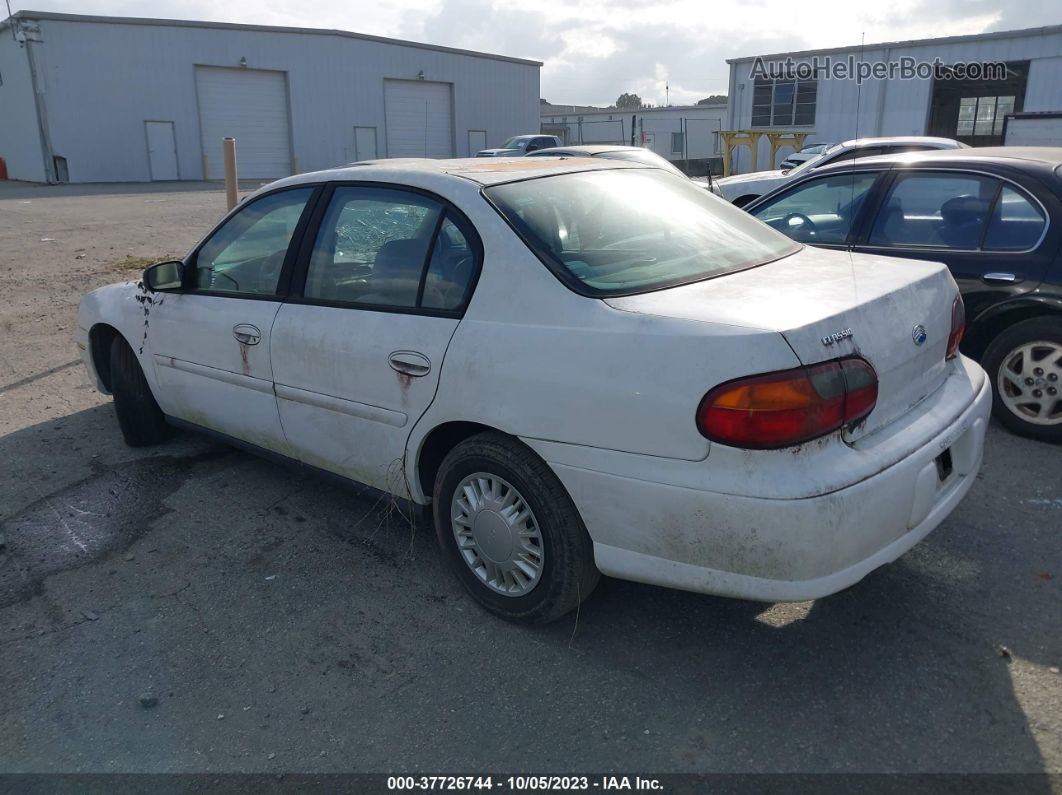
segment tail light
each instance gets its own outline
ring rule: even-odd
[[[961,295],[957,295],[953,303],[951,317],[951,326],[947,344],[946,359],[953,359],[958,353],[959,346],[963,337],[965,324],[965,314],[964,303]]]
[[[696,415],[697,429],[708,439],[735,447],[750,449],[776,449],[793,445],[823,436],[868,416],[875,406],[878,393],[878,379],[873,367],[862,358],[852,357],[799,368],[733,380],[713,388],[701,400]]]

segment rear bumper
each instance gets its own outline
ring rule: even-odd
[[[971,402],[968,392],[965,407],[904,457],[875,474],[829,492],[801,498],[766,498],[722,493],[609,473],[551,461],[551,465],[573,497],[594,542],[596,564],[603,573],[616,577],[697,592],[766,601],[801,601],[826,596],[856,583],[872,570],[899,557],[922,539],[946,518],[971,488],[981,464],[984,439],[991,406],[990,382],[983,377]],[[936,460],[946,450],[951,451],[952,473],[941,481]],[[792,470],[815,462],[792,458]],[[652,459],[646,458],[646,471],[652,473]]]

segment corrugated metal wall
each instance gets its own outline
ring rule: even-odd
[[[718,132],[726,127],[727,108],[720,107],[676,107],[637,109],[611,109],[594,113],[587,112],[562,114],[546,113],[541,116],[541,127],[544,132],[563,131],[564,142],[570,145],[585,143],[631,144],[631,116],[636,117],[634,134],[635,144],[644,146],[670,161],[711,157],[721,152]],[[673,134],[686,132],[685,149],[674,150],[673,144],[682,139],[673,139]]]
[[[867,80],[860,91],[856,80],[829,80],[819,78],[815,125],[808,127],[788,127],[784,129],[810,132],[808,141],[837,142],[856,136],[926,135],[933,80]],[[867,47],[861,57],[865,62],[893,61],[906,56],[929,62],[938,57],[945,63],[1011,61],[1031,61],[1024,110],[1062,110],[1062,33],[983,38],[957,42],[929,42],[919,46],[885,47]],[[731,130],[750,127],[753,84],[751,77],[752,60],[731,64]],[[746,147],[739,150],[735,173],[747,171],[750,165]],[[758,168],[766,170],[769,144],[761,139]],[[849,56],[844,52],[833,54],[835,58]]]
[[[10,29],[0,31],[0,79],[4,83],[0,88],[0,158],[4,159],[9,178],[14,180],[45,181],[44,163],[26,49],[12,38]]]
[[[203,179],[203,146],[220,157],[221,141],[201,141],[195,82],[195,65],[237,67],[244,58],[248,68],[287,72],[291,111],[291,143],[296,171],[326,169],[355,159],[354,127],[376,128],[381,156],[385,156],[384,80],[388,78],[415,80],[422,71],[426,80],[453,83],[455,136],[459,156],[467,155],[468,129],[486,130],[491,141],[538,129],[539,66],[331,35],[89,22],[42,19],[42,75],[54,154],[66,157],[71,181],[137,181],[150,179],[143,120],[173,120],[182,179]]]

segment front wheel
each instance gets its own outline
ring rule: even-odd
[[[982,362],[993,384],[993,414],[1001,423],[1016,433],[1043,441],[1054,442],[1062,441],[1062,318],[1036,318],[1016,324],[1003,332],[993,340],[986,351]]]
[[[117,418],[126,444],[136,447],[159,443],[167,437],[169,429],[162,412],[154,398],[135,354],[130,346],[120,335],[116,335],[111,343],[110,356],[111,387]]]
[[[447,455],[440,467],[433,493],[433,513],[438,540],[455,574],[476,602],[505,619],[530,623],[546,623],[566,615],[591,593],[600,576],[593,562],[592,542],[569,495],[550,468],[526,446],[502,434],[488,431],[462,442]]]

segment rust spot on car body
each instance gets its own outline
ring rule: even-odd
[[[409,390],[413,382],[413,377],[409,374],[397,371],[395,372],[401,392],[401,397],[403,405],[408,404]]]
[[[238,344],[240,349],[241,365],[241,370],[244,375],[250,375],[249,353],[248,352],[249,347],[246,343],[239,342]]]

